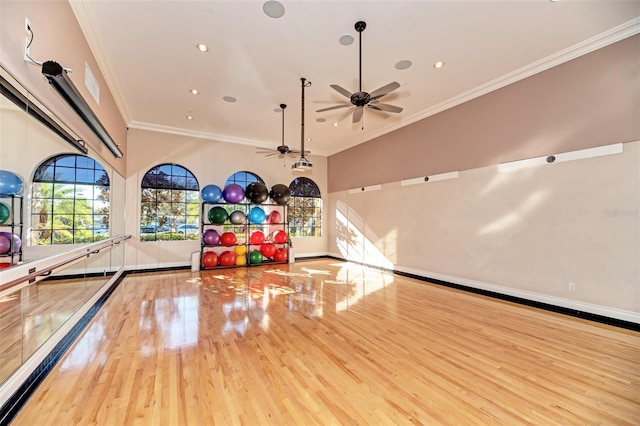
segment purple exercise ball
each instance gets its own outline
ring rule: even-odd
[[[204,232],[203,236],[203,240],[204,244],[209,246],[212,245],[216,245],[220,243],[220,235],[216,230],[212,229],[208,229]]]
[[[236,203],[241,203],[245,196],[244,190],[240,185],[236,184],[229,184],[224,188],[223,193],[223,197],[227,203],[238,204]]]
[[[10,240],[6,237],[2,235],[0,235],[0,254],[5,254],[9,252],[10,250]]]
[[[0,232],[0,240],[6,240],[6,249],[4,244],[0,241],[0,254],[4,254],[10,252],[10,246],[12,240],[13,242],[13,253],[18,253],[21,248],[21,242],[20,238],[16,235],[9,232]]]

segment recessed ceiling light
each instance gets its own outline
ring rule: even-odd
[[[404,70],[409,68],[412,66],[412,62],[409,60],[401,60],[395,64],[395,68],[399,70]]]
[[[439,61],[433,64],[434,69],[435,68],[438,69],[442,68],[445,64],[443,61]]]
[[[305,140],[310,141],[312,140],[312,138],[308,138]]]
[[[272,18],[279,18],[283,16],[285,12],[284,6],[279,2],[274,0],[270,0],[263,4],[263,10],[266,15]]]
[[[190,115],[188,115],[185,117],[189,120],[193,120],[194,117]]]
[[[336,127],[340,124],[338,122],[334,122],[333,125],[335,127]]]
[[[317,122],[321,123],[326,122],[326,119],[324,118],[317,118],[316,121]]]
[[[350,35],[344,35],[340,37],[339,42],[342,45],[346,46],[350,45],[354,42],[354,38]]]
[[[203,44],[197,44],[196,47],[199,51],[203,52],[207,52],[209,49],[207,45]]]
[[[229,102],[231,103],[236,102],[236,98],[235,98],[231,96],[224,96],[223,99],[224,101]]]
[[[190,92],[191,94],[196,95],[200,92],[196,89],[191,89]]]

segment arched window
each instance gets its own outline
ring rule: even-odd
[[[199,231],[199,184],[193,174],[185,168],[176,164],[161,164],[148,171],[143,178],[141,184],[141,198],[140,237],[141,241],[193,240],[198,239]]]
[[[32,189],[31,212],[31,224],[32,228],[31,241],[32,245],[44,245],[86,243],[105,239],[109,237],[110,187],[109,176],[102,165],[89,157],[73,154],[64,154],[50,158],[39,165],[34,174]]]
[[[290,183],[289,188],[292,196],[289,205],[288,212],[289,232],[291,236],[299,237],[304,236],[321,236],[322,212],[322,200],[320,191],[316,183],[311,179],[304,177],[300,177],[295,179]]]
[[[240,185],[244,190],[248,184],[254,182],[258,182],[265,183],[261,177],[254,173],[246,171],[238,171],[233,174],[229,177],[225,183],[225,187],[230,184],[236,184]]]

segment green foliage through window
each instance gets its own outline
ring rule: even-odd
[[[288,209],[289,234],[294,237],[313,236],[317,237],[321,236],[322,220],[322,200],[320,190],[314,181],[305,177],[300,177],[293,180],[289,186],[292,195]]]
[[[141,200],[140,237],[141,241],[152,241],[197,240],[199,236],[199,217],[200,211],[198,182],[192,173],[183,167],[176,164],[163,164],[155,167],[144,175],[141,185]]]
[[[31,215],[31,245],[45,245],[85,243],[103,240],[109,238],[110,180],[103,166],[91,158],[82,155],[64,154],[46,160],[35,170],[32,188]]]

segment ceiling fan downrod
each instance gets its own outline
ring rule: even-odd
[[[301,80],[301,158],[304,158],[305,151],[304,142],[305,139],[304,134],[304,102],[305,98],[304,94],[305,88],[311,86],[311,82],[307,82],[304,76]]]
[[[362,92],[362,33],[365,29],[367,24],[363,21],[359,21],[355,23],[355,28],[359,35],[359,92]]]

